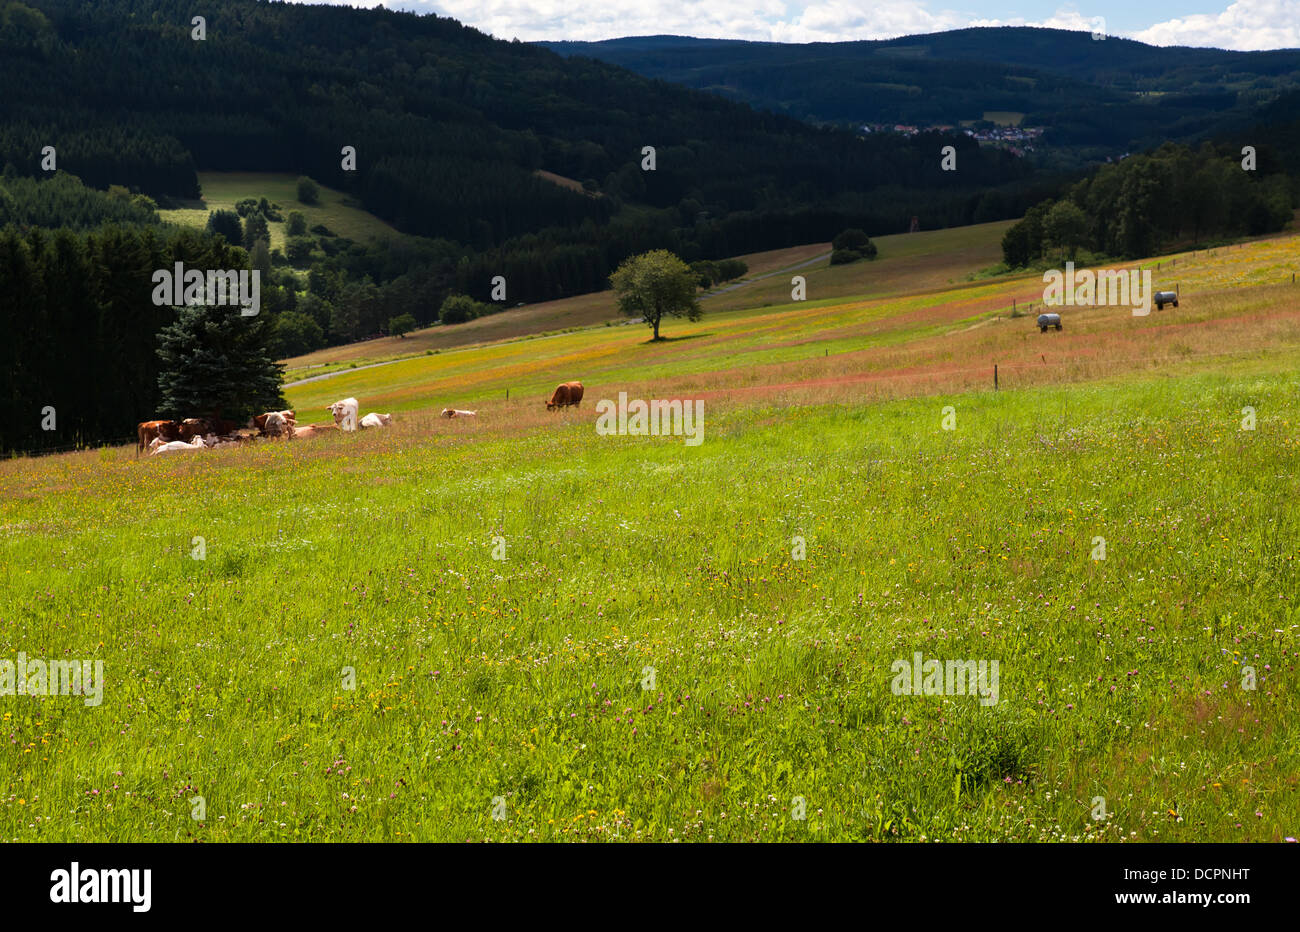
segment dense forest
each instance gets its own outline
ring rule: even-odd
[[[1226,137],[1203,149],[1169,149],[1070,179],[961,134],[864,135],[806,122],[537,46],[499,41],[444,17],[341,7],[212,0],[201,12],[178,0],[0,1],[0,212],[0,326],[5,400],[23,415],[0,417],[0,450],[37,449],[125,437],[136,421],[156,415],[191,415],[159,383],[163,357],[183,351],[206,325],[178,309],[151,303],[151,273],[181,260],[198,267],[256,269],[261,277],[261,314],[239,333],[240,354],[285,358],[326,345],[603,288],[627,256],[665,247],[713,276],[708,260],[833,238],[850,228],[871,236],[907,230],[914,217],[925,230],[1027,215],[1009,260],[1033,262],[1056,244],[1032,223],[1068,201],[1092,217],[1112,198],[1135,196],[1150,216],[1140,224],[1093,221],[1075,247],[1129,254],[1175,236],[1203,237],[1274,228],[1295,194],[1296,98],[1282,97],[1260,112],[1264,132],[1238,107],[1229,126],[1261,141],[1260,172],[1246,179],[1218,175],[1234,143]],[[209,216],[206,231],[179,230],[161,222],[158,210],[198,204],[200,170],[300,174],[299,201],[306,205],[316,179],[398,228],[405,235],[358,243],[319,224],[308,229],[296,205],[255,196]],[[1163,209],[1165,196],[1205,201],[1192,227]],[[1069,81],[1101,79],[1076,65],[1042,90],[1067,95]],[[1221,63],[1195,51],[1184,64],[1202,77]],[[996,75],[966,63],[967,85],[991,87]],[[495,276],[509,281],[509,304],[490,299]],[[939,151],[951,144],[961,169],[942,171]],[[270,224],[285,224],[285,247],[270,249]],[[46,406],[56,410],[58,431],[41,429]],[[1208,177],[1222,196],[1195,199]],[[254,402],[233,394],[226,415]],[[344,147],[355,147],[355,170],[345,170]],[[194,15],[203,15],[204,38],[195,38]],[[541,171],[579,182],[560,185]]]
[[[0,231],[0,382],[0,397],[11,407],[0,422],[0,450],[31,449],[130,438],[137,422],[160,411],[158,333],[176,321],[176,310],[153,303],[151,274],[179,262],[198,269],[246,267],[247,254],[216,237],[140,225],[77,233],[65,228],[50,232],[36,226],[21,234],[12,226]],[[243,347],[265,345],[271,323],[265,319],[242,320],[240,352],[231,347],[232,356],[243,355]],[[161,413],[188,416],[204,412],[178,410]]]
[[[1012,268],[1057,263],[1086,252],[1089,258],[1137,258],[1152,255],[1178,243],[1194,247],[1230,238],[1280,231],[1291,219],[1297,199],[1296,177],[1287,173],[1274,145],[1255,151],[1253,167],[1246,169],[1242,152],[1230,144],[1205,143],[1195,148],[1168,143],[1153,151],[1136,155],[1104,167],[1068,188],[1060,198],[1041,201],[1005,234],[1002,245],[1005,266]],[[1298,122],[1285,125],[1290,134],[1300,127]],[[1264,129],[1249,135],[1262,141]]]
[[[0,106],[0,162],[37,175],[43,146],[57,144],[60,166],[96,188],[118,183],[160,200],[197,196],[195,169],[301,172],[357,196],[367,209],[409,233],[450,239],[475,252],[500,249],[527,233],[596,245],[601,228],[628,204],[657,209],[623,225],[643,228],[643,242],[668,225],[689,253],[716,259],[730,246],[723,223],[730,214],[836,209],[842,197],[905,187],[912,194],[884,199],[878,212],[895,229],[905,229],[912,215],[947,215],[955,198],[1023,180],[1029,169],[1011,156],[965,143],[961,172],[940,172],[937,141],[865,140],[847,132],[826,130],[642,77],[590,59],[569,60],[537,46],[496,40],[449,19],[378,10],[217,0],[205,6],[206,39],[191,39],[193,4],[171,0],[31,0],[25,5],[7,0],[0,6],[0,75],[9,92]],[[591,192],[573,191],[536,177],[537,168],[594,184]],[[762,246],[783,246],[785,225],[775,224]],[[341,149],[357,148],[356,171],[342,169]],[[655,171],[641,170],[644,146],[656,147]]]

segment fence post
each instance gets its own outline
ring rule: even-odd
[[[998,367],[996,363],[994,369],[994,375],[995,391],[999,391],[998,376]]]

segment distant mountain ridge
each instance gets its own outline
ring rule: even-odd
[[[596,42],[541,42],[562,55],[592,57],[652,77],[719,94],[764,109],[807,120],[843,125],[874,123],[952,124],[979,121],[987,111],[1022,114],[1024,124],[1045,127],[1047,144],[1076,150],[1082,160],[1147,147],[1168,139],[1193,139],[1249,114],[1286,91],[1300,87],[1300,49],[1253,52],[1153,46],[1115,36],[1097,40],[1087,33],[1028,27],[986,27],[886,40],[791,44],[667,36],[630,37]]]
[[[928,225],[970,218],[969,198],[1023,180],[1032,170],[1008,156],[969,145],[958,177],[917,156],[938,149],[932,141],[864,140],[661,82],[597,61],[564,58],[536,45],[498,40],[446,17],[328,5],[209,0],[203,40],[191,37],[193,9],[175,0],[0,0],[0,81],[11,92],[0,99],[0,163],[23,175],[40,176],[42,147],[55,144],[60,168],[101,189],[117,183],[160,200],[196,198],[198,170],[304,173],[346,193],[404,232],[453,241],[476,253],[507,248],[516,253],[581,249],[573,270],[545,274],[520,297],[542,300],[601,283],[616,262],[647,245],[669,243],[687,254],[717,257],[833,236],[844,222],[896,227],[918,213]],[[759,225],[756,219],[822,208],[808,226]],[[597,198],[549,182],[539,170],[578,180],[605,196]],[[340,153],[345,145],[356,147],[358,171],[343,170]],[[1023,197],[996,204],[998,216],[1023,208]],[[876,191],[888,187],[909,192],[887,204]],[[656,149],[655,170],[641,168],[647,145]]]

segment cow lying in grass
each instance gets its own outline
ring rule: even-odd
[[[360,424],[360,428],[378,428],[391,426],[392,418],[392,414],[380,414],[371,412],[361,419]]]
[[[192,452],[206,449],[207,446],[202,436],[194,436],[190,442],[174,441],[164,441],[160,438],[156,438],[150,445],[150,455],[168,454],[182,452]]]
[[[451,419],[455,418],[476,417],[477,411],[464,410],[447,408],[442,411],[442,416]]]
[[[218,449],[240,445],[246,439],[238,435],[232,435],[219,437],[214,434],[210,434],[203,437],[205,445],[208,449]]]
[[[296,416],[294,411],[290,410],[275,412],[267,412],[253,417],[248,423],[248,427],[257,429],[260,436],[269,437],[293,436],[296,425]]]
[[[177,439],[188,442],[194,438],[211,434],[222,436],[232,433],[237,427],[236,422],[214,417],[202,417],[198,418],[188,418],[180,421]]]
[[[296,438],[312,438],[328,432],[340,430],[337,424],[308,424],[294,427],[292,435]]]
[[[290,439],[295,436],[296,420],[292,411],[282,411],[278,412],[270,412],[254,417],[252,422],[258,429],[261,436],[272,438],[281,438]]]

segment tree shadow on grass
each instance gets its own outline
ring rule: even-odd
[[[647,345],[651,346],[683,341],[715,335],[715,332],[705,332],[672,337],[662,336],[656,341],[653,337],[643,342],[643,345]]]

